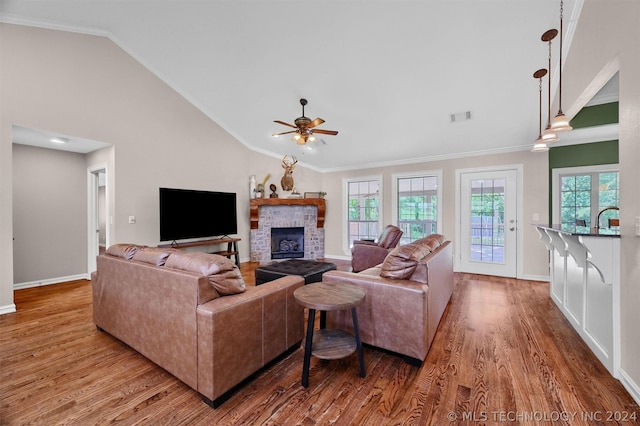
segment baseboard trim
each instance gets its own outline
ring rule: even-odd
[[[524,275],[520,277],[517,278],[519,279],[533,281],[537,281],[550,282],[550,278],[549,276],[529,275]]]
[[[325,253],[324,255],[324,259],[332,259],[330,258],[341,260],[351,260],[351,256],[342,255],[328,254]]]
[[[85,274],[80,274],[61,277],[52,278],[35,281],[16,283],[13,285],[13,289],[17,290],[48,285],[57,284],[65,282],[78,280],[85,279],[90,279],[90,274],[84,273]]]
[[[621,367],[618,371],[619,379],[623,386],[630,394],[637,404],[640,405],[640,386],[636,383],[634,381]]]
[[[12,304],[7,305],[3,306],[0,306],[0,315],[2,315],[16,312],[16,305],[12,303]]]

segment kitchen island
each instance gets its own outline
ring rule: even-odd
[[[582,226],[568,228],[557,225],[550,226],[535,224],[536,229],[550,254],[550,296],[578,333],[613,376],[617,377],[620,361],[620,240],[619,231],[603,228],[590,228]]]

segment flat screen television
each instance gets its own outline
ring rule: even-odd
[[[164,188],[159,188],[160,241],[170,241],[209,237],[225,236],[237,233],[237,226],[236,193]]]

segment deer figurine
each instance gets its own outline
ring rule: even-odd
[[[285,155],[282,162],[282,166],[284,170],[284,174],[281,180],[281,186],[284,191],[289,191],[293,190],[294,184],[293,171],[298,160],[297,160],[295,156],[291,156]]]

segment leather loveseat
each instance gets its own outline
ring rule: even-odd
[[[351,283],[360,287],[366,292],[366,299],[357,309],[360,335],[363,343],[404,355],[406,361],[414,365],[420,365],[425,359],[433,341],[436,331],[453,291],[453,271],[451,243],[438,233],[396,248],[389,253],[383,263],[358,273],[339,271],[328,271],[323,276],[323,281]],[[327,315],[327,327],[341,329],[353,333],[352,320],[349,311],[329,311]]]
[[[287,276],[259,286],[246,287],[238,268],[231,260],[217,255],[138,246],[129,244],[118,244],[108,248],[106,253],[97,257],[97,270],[92,275],[94,321],[98,328],[110,334],[130,346],[201,394],[205,402],[215,408],[228,397],[233,388],[262,367],[290,349],[298,348],[303,336],[303,308],[295,302],[293,295],[295,289],[304,285],[304,279],[296,276]]]

